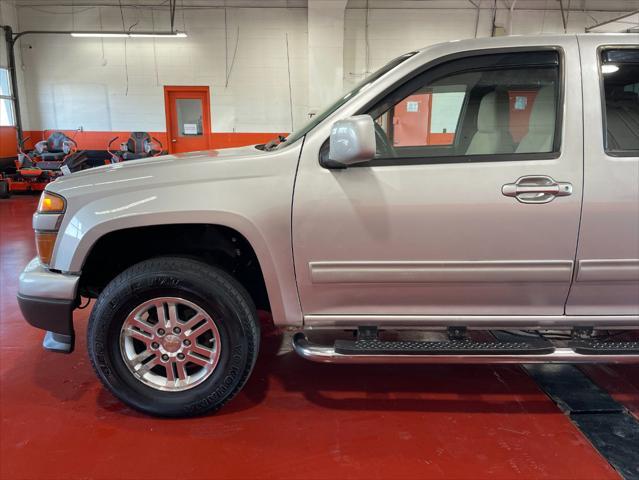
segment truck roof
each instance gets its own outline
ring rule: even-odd
[[[533,46],[542,43],[552,43],[554,38],[558,41],[567,37],[588,38],[596,38],[603,44],[619,41],[621,38],[625,44],[629,40],[634,39],[635,43],[639,44],[639,34],[633,33],[581,33],[559,34],[548,33],[550,34],[522,35],[513,35],[493,37],[484,37],[463,39],[444,42],[435,45],[427,46],[417,50],[419,52],[428,50],[435,46],[454,45],[457,50],[472,50],[484,48],[493,48],[503,46]]]

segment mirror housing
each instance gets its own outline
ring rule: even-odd
[[[328,166],[334,166],[338,168],[344,168],[354,164],[365,162],[373,159],[376,153],[376,142],[374,122],[370,115],[360,115],[350,117],[346,119],[335,122],[332,126],[329,143]]]

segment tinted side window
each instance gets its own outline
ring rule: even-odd
[[[639,154],[639,49],[619,49],[615,50],[603,50],[601,61],[601,71],[603,80],[605,145],[606,151],[612,154],[628,154],[635,155]]]
[[[498,54],[452,61],[429,72],[389,95],[389,99],[381,102],[369,112],[376,121],[378,158],[424,158],[426,162],[432,157],[462,157],[458,161],[485,161],[489,160],[525,158],[517,154],[537,154],[558,152],[558,142],[556,137],[558,106],[560,96],[559,61],[556,51],[541,59],[533,53]]]

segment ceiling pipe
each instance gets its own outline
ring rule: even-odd
[[[510,5],[509,12],[509,14],[508,35],[512,35],[513,33],[513,26],[512,28],[513,22],[513,17],[515,6],[517,2],[517,0],[513,0],[512,4]]]
[[[481,4],[481,0],[477,0],[477,1],[476,5],[473,1],[469,0],[468,1],[475,6],[476,10],[475,24],[474,33],[474,37],[477,38],[480,15],[481,10],[480,8]]]
[[[491,37],[494,37],[496,32],[496,24],[497,4],[497,0],[494,0],[492,12],[491,34]]]
[[[600,27],[627,19],[629,17],[639,14],[639,9],[634,11],[614,18],[585,28],[585,32],[589,33],[590,32]],[[639,31],[639,25],[636,27],[628,27],[627,32],[631,33],[635,31]]]
[[[559,1],[560,9],[562,20],[563,25],[564,33],[567,33],[567,20],[563,5],[563,0],[557,0]]]
[[[4,31],[6,47],[9,76],[11,87],[11,95],[12,97],[17,140],[19,145],[22,145],[23,135],[23,131],[18,88],[16,62],[14,49],[15,41],[16,39],[11,26],[7,25],[0,26]]]

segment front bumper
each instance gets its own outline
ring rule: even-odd
[[[79,281],[79,276],[52,272],[42,265],[36,257],[25,268],[19,277],[19,286],[17,298],[20,309],[26,321],[33,326],[51,332],[47,337],[50,345],[51,338],[55,337],[58,341],[62,339],[67,343],[72,342],[74,335],[72,314],[77,305],[77,289]],[[48,348],[47,340],[45,337],[45,347]]]
[[[75,306],[75,301],[50,299],[45,298],[31,297],[18,294],[17,298],[20,309],[26,321],[31,325],[37,328],[48,331],[65,335],[73,335],[73,330],[72,313]]]

